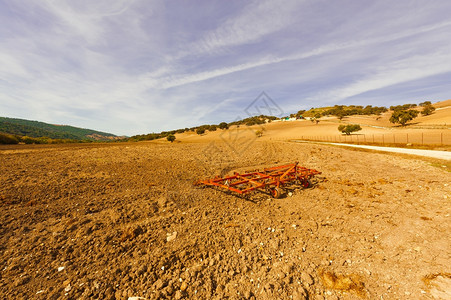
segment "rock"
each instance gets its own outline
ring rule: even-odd
[[[183,298],[183,294],[182,291],[178,290],[175,292],[174,298],[175,300],[179,300]]]
[[[27,283],[30,281],[30,277],[26,276],[24,276],[17,278],[14,282],[14,286],[17,287]]]
[[[243,294],[244,298],[246,299],[250,299],[252,295],[251,291],[249,290],[251,289],[246,289]]]
[[[163,281],[161,278],[157,280],[154,284],[154,286],[156,290],[160,290],[161,289],[167,285],[167,282]]]
[[[177,232],[175,231],[171,233],[167,233],[167,237],[166,238],[167,242],[170,242],[176,239],[177,235]]]
[[[306,290],[301,286],[298,287],[298,288],[293,291],[292,298],[294,300],[304,300],[308,299],[308,294]]]
[[[165,196],[160,197],[157,201],[158,203],[158,205],[162,208],[163,208],[167,206],[169,201],[168,200]]]
[[[213,257],[211,260],[210,258],[209,265],[209,266],[213,266],[215,264],[215,260]]]
[[[180,287],[181,292],[182,291],[186,291],[186,290],[188,287],[188,285],[186,281],[182,282],[182,283]]]
[[[314,281],[311,275],[305,272],[302,272],[301,275],[301,279],[302,283],[309,285],[311,285],[315,282]]]

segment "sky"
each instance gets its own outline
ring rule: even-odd
[[[28,119],[93,129],[128,136],[242,119],[259,112],[265,113],[264,102],[275,108],[273,115],[284,116],[302,109],[340,104],[387,106],[406,103],[451,99],[451,1],[382,0],[374,1],[348,0],[247,1],[229,0],[181,1],[123,0],[0,0],[0,116]]]

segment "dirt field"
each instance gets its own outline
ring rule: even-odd
[[[0,199],[2,207],[0,215],[0,299],[126,299],[130,297],[181,299],[410,299],[443,299],[451,297],[450,242],[451,174],[424,161],[383,154],[359,152],[323,145],[252,140],[240,147],[223,143],[147,143],[96,145],[27,146],[23,145],[0,148]],[[272,199],[264,193],[246,200],[216,190],[193,188],[193,181],[218,174],[294,162],[323,172],[311,189],[292,188],[283,199]]]

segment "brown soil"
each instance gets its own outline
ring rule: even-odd
[[[21,145],[5,147],[0,152],[0,299],[126,299],[130,297],[180,299],[185,298],[196,299],[429,299],[451,296],[450,277],[450,224],[451,174],[422,160],[367,152],[358,152],[324,145],[302,144],[258,140],[239,146],[222,143],[149,143],[94,145],[29,146]],[[191,185],[195,180],[230,172],[294,162],[323,172],[309,189],[292,187],[283,199],[272,199],[264,194],[241,198],[209,188],[199,189]]]

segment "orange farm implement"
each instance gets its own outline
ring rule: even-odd
[[[220,177],[218,176],[212,179],[201,180],[194,183],[197,186],[202,186],[217,187],[224,190],[236,193],[240,195],[245,195],[253,192],[258,191],[270,194],[273,198],[280,198],[282,194],[282,186],[290,184],[298,184],[305,188],[309,188],[312,184],[310,180],[315,175],[322,174],[318,171],[313,169],[308,169],[304,167],[298,166],[298,162],[294,162],[296,163],[263,169],[263,171],[254,171],[241,174],[235,172],[232,176]]]

